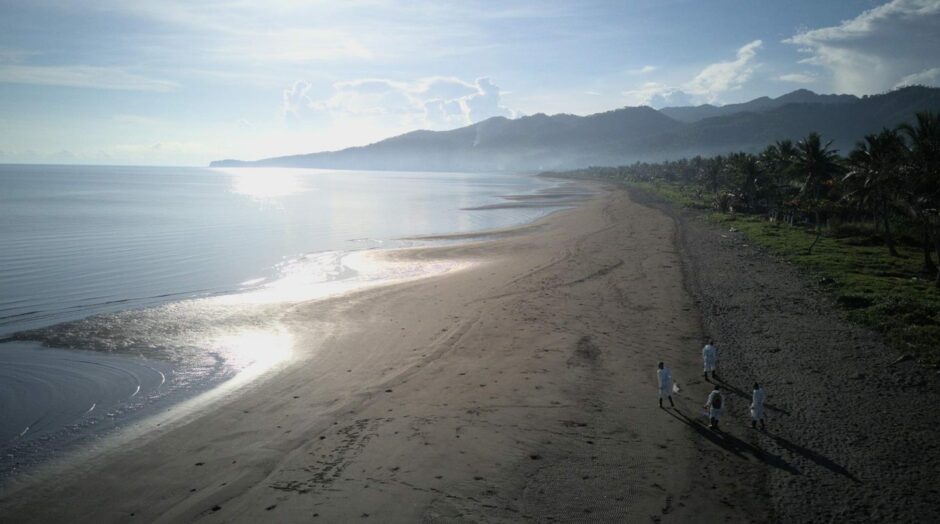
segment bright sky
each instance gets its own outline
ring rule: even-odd
[[[89,0],[78,2],[42,0],[0,1],[0,162],[203,165],[211,160],[230,157],[246,159],[328,150],[364,144],[417,128],[450,129],[497,115],[516,116],[541,112],[587,114],[632,105],[724,104],[806,88],[823,93],[871,94],[913,83],[940,84],[940,0],[748,1],[744,0],[522,1],[394,1],[207,0],[203,1]]]

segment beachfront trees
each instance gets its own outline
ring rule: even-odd
[[[939,262],[940,262],[940,114],[928,111],[915,113],[916,121],[915,125],[903,124],[898,128],[910,141],[909,163],[910,173],[910,202],[915,213],[927,232],[932,229],[932,235]],[[933,264],[927,253],[925,257],[924,269],[929,270]],[[937,271],[936,285],[940,289],[940,271]],[[929,243],[925,233],[925,245]]]
[[[743,152],[711,157],[695,157],[687,161],[639,162],[627,166],[581,170],[571,175],[613,180],[671,185],[694,206],[709,205],[724,212],[739,210],[766,214],[772,222],[793,224],[801,216],[806,223],[813,222],[815,233],[809,252],[817,243],[829,218],[874,219],[877,229],[885,229],[883,240],[892,254],[901,252],[901,241],[921,236],[924,256],[923,274],[937,275],[936,285],[940,289],[940,273],[931,256],[935,253],[940,260],[940,114],[921,111],[913,124],[899,126],[897,131],[886,130],[866,137],[848,159],[842,159],[818,133],[812,133],[797,143],[783,139],[767,146],[759,155]],[[841,231],[865,234],[863,230],[848,226]],[[846,170],[852,171],[849,177],[839,176]]]
[[[816,231],[816,237],[808,249],[810,253],[821,236],[822,230],[821,215],[831,205],[830,194],[835,185],[836,178],[842,171],[837,151],[830,149],[831,141],[823,144],[821,136],[817,132],[812,132],[804,139],[797,143],[792,161],[794,171],[800,174],[803,180],[799,195],[799,206],[813,214]]]
[[[757,157],[748,153],[732,153],[728,158],[725,169],[731,182],[733,192],[745,205],[748,210],[753,211],[758,210],[761,193],[767,190],[765,182],[764,172],[760,165]]]
[[[791,140],[781,140],[767,146],[758,158],[763,170],[767,173],[770,188],[767,193],[769,210],[771,219],[776,221],[787,206],[786,202],[795,199],[798,188],[793,182],[794,178],[794,159],[796,155],[796,149]]]
[[[724,159],[721,155],[706,160],[701,168],[700,175],[704,185],[713,193],[716,199],[719,197],[719,193],[721,188]]]
[[[849,171],[843,179],[847,191],[843,198],[856,203],[871,212],[873,217],[881,220],[884,228],[884,242],[892,256],[898,256],[891,228],[891,217],[901,193],[904,181],[901,175],[903,171],[903,160],[906,150],[902,137],[897,130],[884,129],[880,133],[866,135],[863,141],[859,141],[849,156]]]

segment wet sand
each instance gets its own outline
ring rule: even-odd
[[[621,190],[602,189],[596,199],[550,216],[517,235],[497,235],[484,241],[399,251],[394,256],[425,260],[458,259],[476,262],[450,274],[299,305],[284,320],[299,337],[291,365],[176,424],[159,426],[116,448],[28,485],[13,486],[1,495],[0,520],[21,522],[62,521],[351,521],[407,522],[422,520],[696,521],[761,520],[768,510],[753,479],[736,477],[732,469],[706,467],[716,461],[750,460],[745,450],[735,457],[720,449],[706,450],[712,462],[703,462],[702,439],[716,438],[702,429],[701,405],[708,387],[699,382],[700,317],[686,288],[674,220],[658,210],[636,204]],[[682,390],[676,397],[677,411],[657,407],[655,364],[665,359]]]

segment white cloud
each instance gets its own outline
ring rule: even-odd
[[[454,77],[427,77],[411,82],[404,82],[378,78],[353,80],[334,83],[328,96],[316,97],[311,94],[311,84],[300,81],[282,92],[282,113],[290,121],[297,121],[329,117],[336,121],[351,118],[365,118],[380,121],[383,126],[391,125],[403,128],[423,127],[434,129],[447,129],[470,124],[495,116],[515,117],[516,113],[502,104],[500,88],[488,78],[479,78],[472,84]]]
[[[166,124],[166,122],[160,119],[145,116],[130,114],[117,114],[112,117],[112,119],[115,123],[130,126],[157,126]]]
[[[492,83],[491,79],[487,78],[481,78],[476,81],[478,91],[460,99],[466,109],[465,114],[469,122],[478,122],[496,116],[513,117],[515,113],[500,104],[500,88]]]
[[[288,118],[299,118],[305,111],[309,109],[313,102],[307,94],[311,87],[309,83],[302,81],[296,81],[290,88],[286,89],[282,92],[282,102],[281,111],[284,116]]]
[[[454,77],[430,77],[417,81],[415,90],[422,98],[429,99],[437,98],[446,99],[454,99],[470,95],[477,92],[477,87],[473,84],[466,82]]]
[[[633,69],[626,71],[630,74],[638,75],[647,74],[651,73],[659,69],[657,66],[649,65],[645,65],[637,69]]]
[[[738,49],[734,60],[712,64],[705,68],[684,87],[688,92],[705,97],[711,101],[716,99],[719,94],[732,90],[738,89],[752,77],[755,66],[755,58],[758,50],[762,45],[762,40],[755,40]]]
[[[935,86],[934,87],[940,86],[940,67],[934,67],[920,72],[908,75],[902,78],[894,87],[901,87],[915,85]]]
[[[691,80],[680,86],[668,85],[656,82],[647,82],[638,88],[624,91],[623,95],[631,105],[648,105],[657,109],[662,107],[688,105],[707,102],[716,102],[724,93],[740,89],[751,77],[757,65],[756,60],[757,51],[762,45],[762,40],[756,40],[746,44],[737,50],[734,60],[710,64],[703,69]]]
[[[815,76],[807,74],[801,73],[792,73],[778,76],[777,79],[781,81],[794,83],[807,84],[815,82],[817,79]]]
[[[841,92],[865,94],[883,91],[899,84],[906,77],[928,71],[940,64],[940,0],[894,0],[834,26],[803,31],[783,41],[798,46],[800,51],[809,55],[802,63],[821,67],[830,73],[834,89]]]
[[[119,68],[78,65],[64,66],[39,66],[15,64],[0,64],[0,83],[8,83],[76,87],[115,90],[164,92],[175,90],[179,86],[174,82],[150,78],[133,74]]]
[[[636,89],[625,91],[622,94],[627,100],[628,105],[646,105],[658,109],[662,107],[692,105],[695,97],[679,88],[655,82],[646,82],[640,87]]]

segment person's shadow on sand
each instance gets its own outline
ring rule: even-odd
[[[687,425],[703,437],[720,447],[729,451],[739,458],[747,460],[745,453],[749,454],[764,463],[795,475],[802,474],[799,470],[792,466],[781,457],[761,449],[734,436],[722,431],[715,431],[708,428],[696,420],[686,415],[678,407],[665,410],[668,414]]]
[[[752,397],[751,393],[745,391],[727,382],[720,377],[716,376],[713,379],[724,389],[740,397],[750,401]],[[764,404],[765,409],[778,413],[790,416],[790,412],[765,401]]]
[[[856,483],[861,483],[861,481],[855,477],[844,467],[830,459],[814,451],[789,441],[781,436],[765,432],[777,445],[791,452],[802,456],[818,465],[838,474],[846,477]]]
[[[830,459],[814,451],[787,440],[780,436],[765,431],[764,433],[768,436],[779,446],[791,452],[802,456],[818,465],[838,474],[845,476],[855,482],[859,483],[860,481],[850,473],[847,469]],[[718,377],[715,377],[722,387],[724,389],[734,394],[747,400],[751,400],[751,395]],[[786,415],[791,415],[788,411],[765,402],[764,406],[766,409]]]

